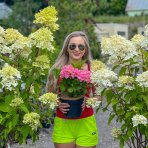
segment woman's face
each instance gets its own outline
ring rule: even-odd
[[[80,36],[76,37],[72,37],[69,42],[67,51],[69,56],[69,62],[74,61],[78,61],[82,60],[82,58],[84,55],[86,51],[86,48],[84,39]]]

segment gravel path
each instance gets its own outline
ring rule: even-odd
[[[105,113],[100,110],[96,115],[97,123],[99,131],[99,146],[98,144],[97,148],[119,148],[119,146],[118,142],[114,141],[113,137],[111,136],[110,131],[112,128],[114,123],[116,126],[116,122],[114,120],[113,122],[109,127],[107,124],[108,119],[109,115],[109,112],[105,112]],[[34,143],[31,142],[31,140],[28,140],[28,144],[27,145],[25,144],[21,145],[17,144],[11,146],[11,148],[54,148],[54,146],[52,142],[51,137],[52,129],[53,129],[51,125],[51,128],[47,129],[41,129],[39,136],[39,140]],[[104,99],[103,104],[104,106],[105,101]],[[126,145],[125,148],[127,148]]]

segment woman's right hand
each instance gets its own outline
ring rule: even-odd
[[[70,110],[68,108],[71,106],[67,103],[62,103],[59,99],[58,102],[58,107],[61,112],[65,114]]]

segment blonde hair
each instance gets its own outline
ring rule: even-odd
[[[74,31],[76,32],[73,32],[66,37],[64,42],[63,47],[56,60],[54,65],[50,68],[48,75],[46,86],[46,90],[47,92],[51,90],[52,87],[53,89],[56,93],[57,87],[57,78],[56,80],[55,76],[52,75],[52,70],[55,68],[60,69],[65,65],[67,64],[69,60],[69,56],[68,55],[67,50],[69,43],[69,42],[72,37],[76,37],[80,36],[84,39],[86,48],[87,48],[86,52],[83,57],[83,61],[85,59],[87,63],[91,63],[89,62],[93,59],[92,58],[90,50],[89,43],[87,36],[84,32],[78,31]]]

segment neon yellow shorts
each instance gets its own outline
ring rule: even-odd
[[[93,114],[92,116],[85,118],[72,120],[70,119],[65,119],[57,117],[55,117],[54,123],[54,127],[52,137],[53,142],[56,143],[66,143],[75,142],[77,145],[82,146],[94,146],[98,144],[98,131],[95,118]]]

